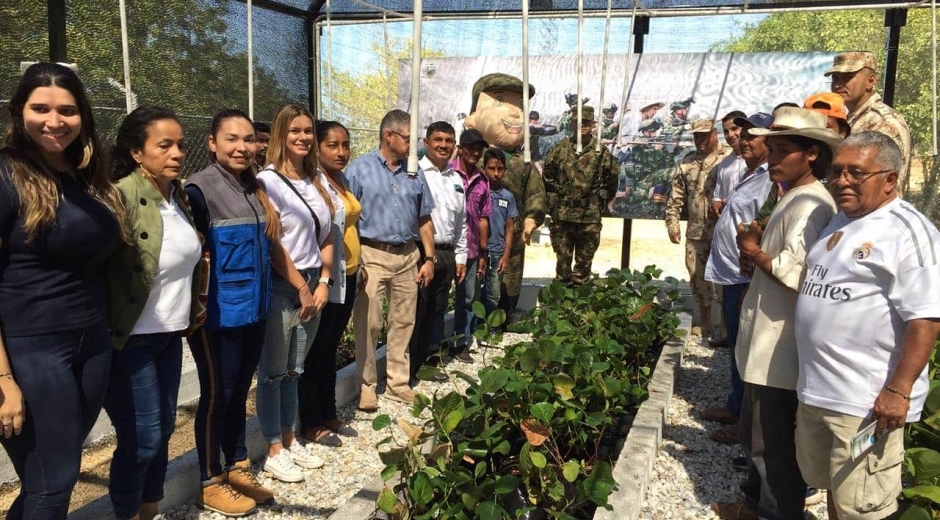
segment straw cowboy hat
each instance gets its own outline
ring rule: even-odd
[[[801,108],[785,107],[777,110],[777,115],[769,129],[753,128],[749,130],[751,135],[762,136],[799,136],[823,142],[833,150],[844,140],[838,134],[827,128],[827,118],[821,113]]]

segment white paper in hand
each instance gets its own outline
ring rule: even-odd
[[[869,449],[873,446],[877,439],[875,433],[877,423],[873,421],[866,427],[855,435],[850,440],[850,446],[852,459],[856,460],[861,456]]]

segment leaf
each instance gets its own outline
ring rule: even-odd
[[[372,423],[372,427],[374,431],[378,431],[382,429],[387,428],[391,423],[390,417],[386,414],[380,414],[373,419]]]
[[[428,505],[433,496],[433,487],[427,474],[420,471],[413,475],[409,487],[411,496],[419,507],[423,508]]]
[[[480,300],[475,300],[472,305],[472,311],[476,318],[481,320],[485,320],[486,316],[485,312],[485,308],[483,304]]]
[[[564,373],[560,373],[553,378],[553,382],[556,393],[564,400],[569,400],[574,397],[572,390],[575,386],[575,382],[573,378]]]
[[[532,463],[534,467],[541,469],[545,468],[547,464],[547,460],[544,454],[534,451],[530,452],[529,456]]]
[[[381,475],[383,482],[387,481],[394,477],[398,470],[394,465],[389,465],[382,470]],[[380,498],[381,500],[381,495]]]
[[[922,486],[917,486],[901,490],[904,497],[909,499],[918,498],[924,498],[936,504],[940,504],[940,487],[924,485]]]
[[[509,379],[509,370],[502,368],[496,368],[498,369],[485,371],[481,374],[479,386],[479,393],[484,394],[489,394],[495,392],[503,387]]]
[[[507,316],[505,310],[501,309],[495,309],[486,319],[487,325],[491,328],[498,328],[506,322]]]
[[[517,477],[510,475],[504,475],[497,479],[494,485],[494,490],[497,495],[501,495],[509,493],[517,489],[519,485],[519,480]]]
[[[417,441],[423,432],[424,431],[420,428],[411,424],[402,418],[403,419],[399,419],[398,424],[399,428],[406,434],[411,441]]]
[[[391,465],[402,462],[405,459],[404,450],[403,448],[397,448],[384,452],[379,452],[380,459],[383,463],[387,465]]]
[[[600,506],[607,505],[607,500],[615,485],[610,464],[604,461],[598,461],[593,468],[590,474],[584,482],[584,491],[586,496],[592,501]]]
[[[932,520],[932,516],[929,511],[917,505],[911,504],[902,516],[897,520]]]
[[[570,460],[562,465],[562,470],[564,478],[569,482],[574,482],[577,478],[580,473],[580,465],[575,460]]]
[[[550,424],[554,411],[553,405],[547,402],[541,402],[532,406],[530,409],[531,415],[538,419],[544,424]]]
[[[391,514],[396,504],[399,503],[398,499],[394,492],[389,487],[384,487],[379,496],[376,502],[376,506],[385,513]]]
[[[474,511],[478,520],[501,520],[509,517],[508,513],[494,501],[481,502]]]
[[[906,451],[905,455],[910,458],[914,468],[914,477],[919,481],[935,477],[940,476],[940,452],[927,448],[913,448]]]
[[[529,347],[518,357],[519,368],[524,372],[528,373],[535,372],[539,367],[542,361],[542,357],[541,353],[537,348]]]
[[[536,420],[530,419],[526,419],[521,422],[520,427],[529,443],[533,446],[538,447],[545,443],[551,433],[549,429],[539,424]]]
[[[446,373],[437,367],[426,365],[420,367],[418,371],[415,376],[418,379],[422,381],[433,381],[435,377]]]

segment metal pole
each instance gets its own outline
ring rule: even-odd
[[[327,81],[328,101],[326,107],[326,115],[328,119],[333,120],[333,101],[334,97],[332,75],[332,59],[331,4],[331,0],[326,0],[326,26],[327,48]]]
[[[632,45],[628,45],[626,57],[626,63],[624,73],[624,78],[621,99],[621,104],[620,131],[622,131],[624,126],[624,120],[626,116],[626,109],[628,92],[628,88],[632,79],[632,65],[634,49]],[[634,0],[634,5],[630,22],[630,30],[629,34],[634,34],[634,29],[635,25],[637,4],[638,0]]]
[[[932,156],[938,157],[938,88],[937,45],[937,25],[936,21],[937,17],[936,5],[936,0],[931,0],[931,19],[932,63],[932,92],[933,96],[932,125]]]
[[[393,106],[393,102],[391,86],[392,82],[391,78],[390,63],[391,58],[388,40],[387,14],[383,12],[383,28],[384,50],[384,59],[383,57],[386,79],[387,102],[386,110],[391,110]]]
[[[253,52],[252,9],[252,0],[247,0],[247,41],[248,75],[248,114],[250,119],[254,121],[254,102],[253,98],[254,94],[253,81]]]
[[[129,42],[127,24],[126,4],[125,0],[119,0],[119,6],[121,30],[123,66],[124,70],[126,112],[129,114],[134,108],[133,96],[131,86],[131,81],[129,57]]]
[[[892,106],[894,105],[894,94],[895,90],[900,32],[901,28],[906,24],[907,9],[890,9],[885,11],[885,26],[889,27],[888,42],[886,52],[883,92],[882,96],[885,103]]]
[[[524,123],[523,134],[523,159],[525,164],[531,164],[530,135],[530,128],[528,123],[529,105],[529,75],[528,30],[529,8],[529,0],[522,0],[522,79],[523,85],[522,96],[523,118]]]
[[[623,224],[621,264],[621,269],[630,269],[630,263],[632,236],[632,219],[626,218]],[[638,25],[634,26],[634,52],[642,54],[644,50],[644,37],[649,31],[649,17],[641,17]]]
[[[578,0],[578,36],[577,51],[578,55],[577,62],[577,107],[576,114],[577,118],[573,122],[573,131],[576,137],[576,153],[580,155],[583,151],[582,138],[580,128],[582,117],[583,105],[582,100],[583,78],[583,34],[584,12],[584,0]]]
[[[601,75],[600,94],[598,102],[598,109],[602,112],[604,109],[604,101],[607,67],[610,29],[612,5],[612,0],[608,0],[606,13],[605,28],[605,32],[603,48],[602,66]],[[600,153],[602,144],[601,143],[602,125],[596,125],[596,140],[595,151]]]
[[[305,21],[305,29],[307,40],[307,67],[308,89],[308,104],[312,113],[316,116],[320,113],[319,106],[319,78],[317,74],[318,48],[316,37],[314,33],[316,29],[314,19],[314,14],[309,11]]]
[[[418,125],[420,94],[421,41],[422,0],[415,0],[413,10],[414,15],[412,61],[412,85],[410,113],[410,147],[407,172],[411,174],[417,173],[418,167],[417,149],[418,145]]]
[[[66,0],[47,0],[47,17],[49,44],[49,59],[53,62],[68,62],[67,55],[66,16]]]

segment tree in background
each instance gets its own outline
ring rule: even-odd
[[[932,138],[931,31],[930,9],[912,9],[908,11],[907,24],[901,31],[897,79],[895,90],[894,108],[902,114],[910,127],[913,150],[913,159],[907,199],[914,204],[936,223],[940,220],[938,208],[938,189],[940,185],[940,161],[931,155]],[[741,36],[715,46],[712,50],[726,52],[798,52],[867,50],[876,53],[880,65],[879,76],[883,79],[887,30],[884,26],[884,10],[852,10],[843,11],[803,13],[797,12],[770,15],[758,23],[745,25]]]
[[[352,157],[354,158],[376,147],[379,126],[382,118],[391,109],[398,108],[399,60],[412,58],[412,39],[390,39],[387,53],[383,44],[372,42],[371,51],[380,59],[361,71],[351,71],[332,69],[333,87],[332,118],[341,122],[351,129],[351,137]],[[330,103],[326,72],[325,58],[321,65],[323,87],[321,117],[330,117],[328,107]],[[424,48],[421,53],[422,58],[440,58],[447,57],[443,50]]]

